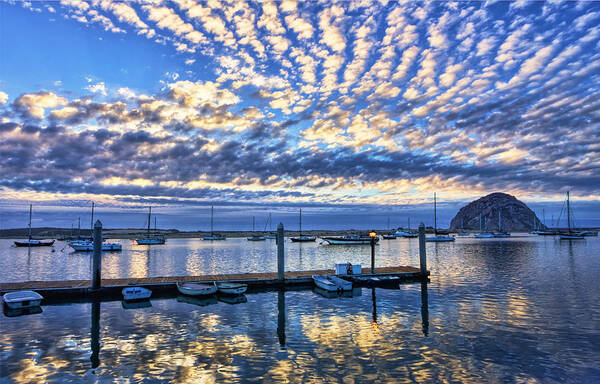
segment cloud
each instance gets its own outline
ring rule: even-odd
[[[7,103],[8,99],[8,94],[4,92],[0,91],[0,105],[5,104]]]
[[[63,97],[59,96],[53,92],[43,91],[33,93],[23,94],[14,100],[13,104],[16,110],[22,113],[26,117],[32,117],[40,120],[44,118],[46,108],[54,108],[58,106],[66,104],[67,100]]]

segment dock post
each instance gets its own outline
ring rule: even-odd
[[[277,228],[277,237],[276,241],[277,245],[277,256],[278,276],[278,280],[281,281],[285,280],[284,272],[285,263],[284,258],[284,225],[280,222]]]
[[[425,276],[427,272],[426,249],[425,232],[425,227],[424,223],[421,222],[419,226],[419,245],[420,267],[420,271],[423,277],[424,276]]]
[[[101,286],[101,267],[102,245],[103,240],[102,237],[102,223],[98,219],[94,225],[93,242],[93,254],[92,277],[92,290],[98,290]]]

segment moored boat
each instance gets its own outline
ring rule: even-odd
[[[177,282],[177,288],[179,292],[185,295],[196,296],[206,296],[215,294],[217,292],[217,288],[216,284],[208,284],[188,282]]]
[[[567,214],[568,232],[559,235],[559,239],[562,240],[578,240],[585,239],[583,235],[579,233],[572,232],[571,227],[571,219],[570,196],[570,191],[567,191],[567,195],[566,204]]]
[[[93,246],[93,241],[87,240],[75,240],[68,243],[68,245],[72,248],[77,252],[92,252],[94,247]],[[122,245],[119,243],[102,243],[101,247],[102,251],[111,252],[117,252],[122,250]]]
[[[152,291],[148,289],[141,287],[134,286],[130,287],[123,288],[122,293],[124,300],[128,301],[143,300],[150,298]]]
[[[391,233],[387,234],[383,234],[382,237],[383,239],[388,240],[395,239],[398,237],[395,234]]]
[[[33,307],[40,306],[43,296],[38,293],[34,291],[28,290],[24,290],[20,291],[17,291],[5,293],[3,297],[3,300],[6,306],[11,309],[17,309]]]
[[[442,235],[438,235],[437,226],[437,205],[436,194],[434,191],[434,236],[430,237],[426,237],[425,240],[427,242],[448,242],[455,241],[455,238],[451,236]]]
[[[246,292],[247,290],[247,284],[237,283],[221,282],[217,282],[216,285],[218,292],[223,294],[230,295],[240,295]]]
[[[51,246],[54,244],[55,240],[47,241],[36,240],[32,238],[32,229],[31,225],[32,219],[32,205],[30,204],[29,216],[28,233],[28,241],[14,241],[14,245],[17,247],[30,247]]]
[[[331,237],[322,237],[323,240],[327,242],[331,245],[366,245],[370,244],[371,240],[370,236],[350,235],[345,236]],[[379,237],[374,238],[375,243],[379,242]]]
[[[150,224],[151,220],[151,207],[149,207],[147,230],[146,236],[136,239],[136,243],[139,245],[161,245],[165,244],[166,240],[164,236],[156,234],[151,234]],[[156,230],[156,216],[155,218],[155,232]]]
[[[255,218],[253,215],[252,220],[252,230],[253,234],[249,237],[246,239],[249,241],[262,241],[266,240],[265,236],[259,235],[255,233]]]
[[[213,228],[213,226],[214,206],[211,206],[211,211],[210,230],[211,234],[206,236],[201,237],[205,241],[221,241],[226,240],[226,236],[216,233],[214,233]]]
[[[328,279],[326,275],[312,275],[312,278],[316,286],[326,291],[330,292],[334,292],[338,291],[338,287],[335,283]]]
[[[302,210],[300,207],[299,214],[299,236],[295,237],[291,237],[290,240],[293,242],[312,242],[316,241],[316,237],[312,236],[310,236],[302,235],[302,226],[301,228],[302,220]]]

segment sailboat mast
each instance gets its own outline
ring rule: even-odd
[[[255,230],[255,218],[253,215],[252,220],[252,232],[256,231]]]
[[[408,230],[410,233],[410,217],[408,217]]]
[[[214,206],[211,206],[211,219],[210,223],[211,233],[211,237],[213,234],[213,224],[214,224],[213,220],[214,210]]]
[[[437,221],[436,204],[436,194],[434,191],[434,233],[437,237]]]
[[[302,210],[300,207],[299,216],[299,234],[301,237],[301,218]]]
[[[91,219],[91,233],[93,236],[93,226],[94,210],[94,202],[92,202],[92,206]]]
[[[498,214],[498,231],[501,232],[501,213],[499,209]]]
[[[147,231],[148,236],[150,235],[151,223],[151,205],[149,208],[148,220]]]
[[[82,237],[81,236],[81,228],[80,223],[81,221],[79,216],[78,218],[78,238]]]
[[[157,218],[155,215],[154,222],[155,225],[154,226],[155,232],[157,229]]]
[[[30,204],[29,216],[28,233],[28,237],[30,241],[32,238],[32,230],[31,226],[32,216],[32,204]]]
[[[568,229],[568,233],[572,232],[571,231],[570,213],[570,193],[571,192],[567,191],[567,211]]]
[[[479,216],[480,226],[480,233],[484,232],[483,231],[482,226],[482,216],[481,212]]]

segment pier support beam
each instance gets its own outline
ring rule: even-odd
[[[98,219],[94,225],[93,238],[93,252],[92,275],[92,290],[98,290],[101,286],[101,267],[102,245],[103,240],[102,237],[102,223]]]
[[[427,272],[426,248],[425,231],[425,227],[424,223],[420,223],[419,228],[419,245],[420,267],[420,272],[424,277]]]
[[[284,227],[282,223],[278,223],[276,240],[277,246],[277,260],[278,276],[278,280],[282,281],[285,279],[284,272],[285,265],[284,254]]]

